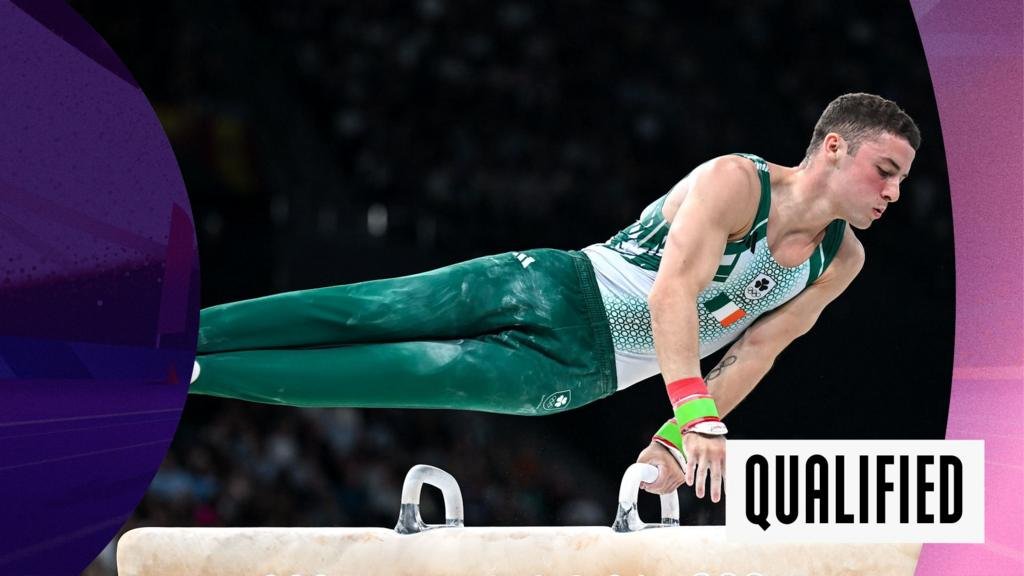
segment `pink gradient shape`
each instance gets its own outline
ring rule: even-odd
[[[1024,575],[1024,327],[1024,112],[1022,87],[1024,55],[1024,7],[1019,0],[985,0],[977,2],[942,0],[911,0],[930,69],[945,142],[954,219],[957,304],[954,368],[947,439],[984,439],[986,462],[985,544],[972,545],[924,545],[916,573],[921,576],[945,574],[974,575]]]

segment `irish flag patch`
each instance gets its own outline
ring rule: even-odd
[[[731,299],[722,292],[713,298],[703,303],[703,305],[716,319],[723,327],[728,327],[745,316],[745,312],[733,303]]]

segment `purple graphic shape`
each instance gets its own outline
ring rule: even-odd
[[[62,0],[13,0],[13,4],[42,25],[103,67],[137,88],[139,87],[132,75],[110,47],[81,17]]]
[[[197,334],[199,281],[194,231],[187,197],[172,150],[150,105],[127,70],[106,43],[76,14],[61,1],[9,2],[0,0],[0,262],[0,530],[0,574],[78,574],[107,543],[139,502],[171,442],[185,398]]]
[[[1024,59],[1024,5],[1018,0],[959,2],[947,0],[911,0],[931,73],[946,146],[955,231],[957,311],[954,368],[947,434],[949,439],[981,439],[985,441],[986,474],[985,544],[975,545],[924,545],[917,570],[917,575],[961,574],[1024,575],[1024,496],[1024,336],[1024,264],[1024,183],[1022,82]]]

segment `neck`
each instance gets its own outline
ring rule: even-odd
[[[827,175],[818,162],[787,169],[777,184],[773,186],[773,212],[775,217],[773,223],[775,232],[785,237],[804,238],[809,242],[820,236],[828,225],[839,216],[828,188]]]

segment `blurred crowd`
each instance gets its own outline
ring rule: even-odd
[[[341,526],[394,527],[398,514],[402,482],[410,466],[425,462],[451,473],[461,485],[467,526],[510,525],[611,525],[615,503],[597,495],[611,492],[610,479],[572,451],[571,443],[558,441],[532,427],[516,426],[516,417],[488,417],[480,414],[449,412],[440,417],[418,410],[293,409],[192,397],[174,444],[134,515],[119,533],[142,526]],[[438,490],[424,490],[421,511],[426,523],[444,523],[443,503]],[[113,541],[86,573],[97,576],[113,572],[115,548]]]
[[[928,75],[909,7],[903,3],[743,2],[684,3],[634,0],[608,5],[580,0],[554,2],[417,0],[410,2],[260,1],[170,2],[145,7],[92,0],[70,1],[124,59],[153,104],[177,154],[191,200],[201,256],[203,306],[280,291],[415,272],[480,254],[526,247],[576,248],[606,239],[699,162],[716,155],[745,150],[788,165],[800,162],[815,121],[826,102],[846,91],[872,91],[896,100],[917,118],[925,134],[914,195],[865,244],[886,247],[905,232],[949,243],[948,200],[938,176],[944,168]],[[578,451],[581,438],[565,434],[565,426],[477,414],[349,410],[298,410],[192,397],[169,455],[128,526],[391,526],[396,520],[401,482],[407,467],[422,462],[444,467],[462,483],[470,525],[610,524],[615,502],[606,501],[627,461]],[[915,275],[921,302],[946,298],[948,270],[908,271],[894,266],[885,283]],[[637,453],[652,430],[629,430],[625,450]],[[707,508],[693,507],[688,523],[720,522]],[[90,568],[90,574],[110,573],[112,546]],[[437,498],[427,497],[427,520],[440,517]],[[615,430],[594,432],[606,440]]]
[[[120,51],[155,105],[175,148],[190,191],[203,259],[205,302],[210,303],[331,280],[363,279],[384,253],[403,271],[474,255],[522,244],[526,228],[533,246],[575,247],[603,239],[635,218],[639,210],[706,158],[735,151],[753,151],[781,163],[798,163],[823,104],[847,90],[875,91],[894,99],[920,118],[932,110],[930,84],[908,6],[877,3],[722,2],[693,4],[631,0],[613,8],[579,0],[547,3],[512,0],[490,3],[419,0],[408,3],[319,1],[296,3],[257,2],[163,3],[145,16],[97,1],[74,2],[117,49],[119,41],[141,54]],[[907,222],[936,222],[935,182],[920,182]],[[926,144],[935,145],[937,134],[926,132]]]

